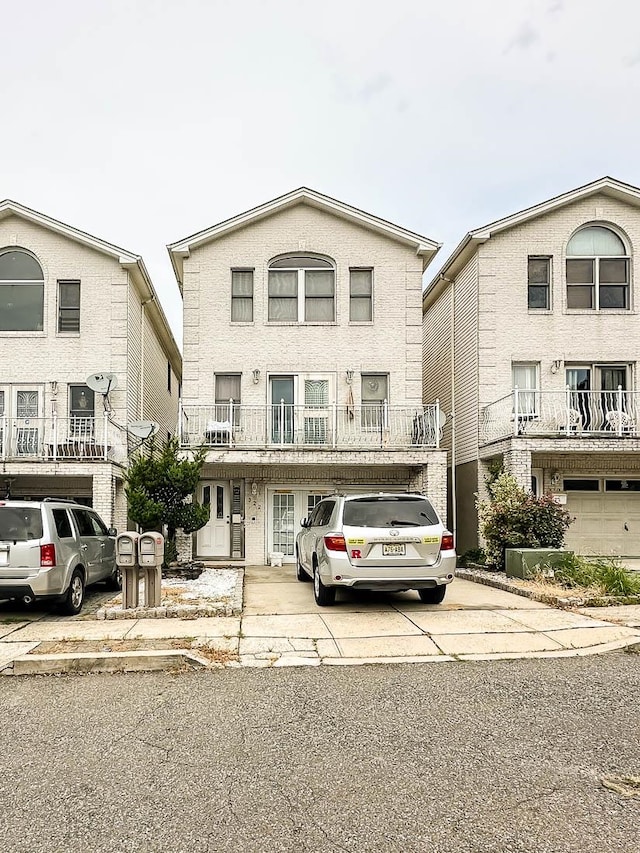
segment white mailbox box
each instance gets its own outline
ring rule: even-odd
[[[118,535],[116,539],[116,565],[120,567],[135,567],[138,563],[138,547],[139,533],[132,531],[127,531]]]
[[[139,563],[142,568],[162,566],[164,556],[164,537],[159,533],[153,531],[145,533],[139,535],[138,545]]]

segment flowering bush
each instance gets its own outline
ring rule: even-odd
[[[478,501],[477,505],[480,525],[480,531],[486,542],[487,562],[504,570],[504,549],[511,547],[552,548],[562,547],[566,532],[572,520],[570,514],[548,495],[538,498],[523,489],[512,474],[502,473],[488,483],[490,498],[488,502]]]

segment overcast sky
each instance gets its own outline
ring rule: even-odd
[[[8,197],[143,256],[177,338],[181,340],[179,297],[165,245],[304,184],[445,244],[425,276],[426,284],[466,231],[606,174],[640,186],[640,2],[633,0],[315,0],[0,0],[2,31],[0,55],[0,199]]]

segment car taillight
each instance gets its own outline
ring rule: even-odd
[[[339,534],[330,534],[324,536],[325,547],[329,550],[334,551],[341,551],[346,552],[346,543],[343,535]]]
[[[454,550],[454,539],[453,534],[446,532],[442,535],[441,546],[441,550]]]
[[[40,555],[41,567],[52,567],[56,565],[56,559],[55,544],[46,544],[40,546]]]

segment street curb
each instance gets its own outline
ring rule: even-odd
[[[208,666],[205,660],[187,650],[150,650],[142,651],[91,653],[29,654],[15,658],[13,662],[13,675],[59,674],[86,673],[93,672],[98,673],[129,672],[163,670],[169,670],[187,667],[199,669]]]

